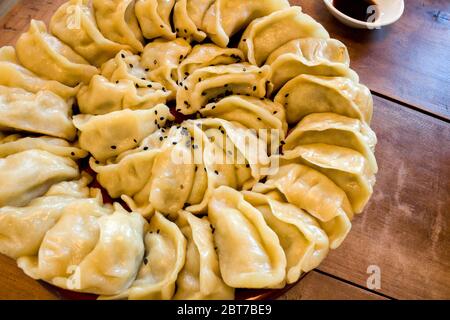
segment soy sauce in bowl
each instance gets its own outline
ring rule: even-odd
[[[342,13],[352,18],[365,22],[375,22],[373,21],[369,21],[369,19],[374,17],[374,13],[377,14],[375,10],[371,9],[371,6],[376,6],[376,2],[373,0],[333,0],[333,6]]]

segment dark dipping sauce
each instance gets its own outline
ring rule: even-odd
[[[369,18],[374,16],[377,12],[370,8],[370,6],[376,6],[375,1],[371,0],[333,0],[333,6],[342,13],[350,17],[364,22],[368,22]],[[374,18],[373,21],[369,21],[374,23]]]

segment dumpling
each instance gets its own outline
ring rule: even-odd
[[[146,46],[142,55],[142,64],[148,71],[148,77],[153,81],[160,83],[172,92],[170,99],[173,100],[176,96],[180,79],[178,77],[178,67],[183,60],[189,53],[191,51],[191,47],[189,43],[182,39],[178,38],[178,39],[171,41],[160,39],[158,39],[150,43]]]
[[[74,139],[76,135],[76,130],[71,120],[72,110],[71,106],[66,101],[50,91],[41,91],[36,94],[31,93],[19,88],[15,88],[0,86],[0,130],[17,130],[50,135],[70,140]]]
[[[374,153],[375,147],[377,143],[377,139],[376,135],[373,131],[366,123],[359,120],[346,117],[332,113],[319,113],[306,116],[290,133],[285,143],[284,150],[291,150],[300,145],[317,144],[319,143],[339,146],[352,149],[360,153],[365,157],[372,172],[377,173],[378,169],[377,162]]]
[[[4,137],[0,137],[0,158],[3,158],[13,154],[29,150],[39,150],[46,151],[55,155],[65,157],[71,158],[75,160],[85,158],[88,154],[87,152],[70,143],[63,139],[55,138],[46,136],[34,137],[26,137],[19,134],[14,134]]]
[[[278,201],[267,196],[261,194],[250,192],[243,192],[244,199],[263,214],[265,220],[269,227],[276,233],[285,252],[287,261],[286,272],[286,282],[290,284],[298,281],[303,272],[308,272],[317,267],[326,257],[329,250],[329,241],[327,235],[321,228],[316,219],[296,206],[283,202]]]
[[[226,157],[224,159],[216,158],[215,162],[220,163],[232,164],[237,166],[241,165],[249,168],[254,181],[246,181],[251,183],[259,180],[269,172],[270,159],[269,159],[266,141],[262,140],[255,132],[237,123],[233,123],[219,119],[204,119],[196,121],[208,136],[214,136],[214,143],[222,150]],[[244,182],[243,187],[246,188]]]
[[[166,91],[160,83],[152,82],[147,75],[149,69],[143,66],[140,55],[134,55],[128,51],[121,51],[112,59],[102,65],[101,71],[101,75],[108,79],[110,81],[116,83],[120,82],[122,80],[129,80],[133,82],[137,88],[148,88]]]
[[[290,151],[285,151],[284,155],[281,160],[281,164],[294,162],[305,164],[321,172],[327,176],[339,186],[346,193],[355,213],[361,213],[369,200],[373,192],[373,186],[375,183],[375,177],[373,172],[368,165],[368,161],[358,152],[351,149],[332,145],[322,144],[312,144],[308,145],[302,145]]]
[[[103,63],[112,58],[121,50],[129,49],[129,47],[112,41],[105,38],[99,30],[96,22],[92,5],[90,0],[70,0],[58,8],[52,17],[49,27],[50,31],[54,35],[95,66],[100,67]]]
[[[46,232],[40,245],[39,250],[36,255],[21,256],[17,261],[18,266],[28,275],[35,279],[40,279],[52,283],[54,278],[67,277],[73,272],[72,268],[80,264],[83,259],[93,250],[99,239],[100,231],[99,225],[97,221],[101,217],[112,213],[108,207],[103,207],[101,196],[97,196],[97,198],[81,199],[64,205],[59,218],[55,225]]]
[[[45,25],[42,21],[31,20],[28,32],[22,34],[19,38],[16,44],[17,55],[20,63],[28,69],[40,76],[55,80],[72,87],[77,85],[82,82],[88,84],[93,75],[98,74],[98,69],[90,64],[82,57],[55,37],[49,34]]]
[[[189,41],[194,40],[198,42],[202,42],[206,38],[206,34],[201,30],[202,26],[202,22],[205,14],[208,9],[215,0],[178,0],[174,8],[173,17],[174,23],[178,37],[183,38]]]
[[[175,3],[175,0],[137,0],[135,4],[135,12],[141,28],[144,37],[148,39],[152,39],[160,37],[171,40],[175,39],[176,35],[172,30],[171,23],[170,24],[171,13]]]
[[[215,230],[214,235],[215,243],[218,251],[220,270],[225,283],[233,288],[263,288],[276,287],[283,283],[286,276],[286,257],[276,234],[266,223],[262,214],[245,200],[242,194],[235,190],[227,187],[219,187],[215,192],[209,203],[208,216]]]
[[[136,87],[136,84],[130,80],[121,80],[117,82],[111,82],[101,75],[95,75],[88,86],[83,86],[80,90],[77,96],[78,105],[81,112],[85,114],[100,115],[122,110],[125,109],[149,109],[154,107],[159,104],[165,104],[170,94],[169,92],[147,87]]]
[[[160,154],[156,157],[152,172],[150,193],[149,194],[149,203],[158,211],[176,217],[179,211],[185,207],[192,190],[195,176],[195,165],[193,156],[190,136],[185,130],[173,128],[170,133],[163,146]]]
[[[4,254],[12,258],[18,258],[22,256],[32,256],[37,255],[40,245],[47,231],[54,226],[62,214],[64,208],[73,203],[83,201],[92,201],[84,199],[89,197],[90,191],[87,185],[91,181],[90,177],[83,176],[79,181],[62,182],[51,187],[44,196],[34,199],[25,207],[20,207],[6,206],[0,208],[0,253]]]
[[[94,116],[88,115],[78,115],[74,117],[74,124],[81,132],[79,138],[79,142],[82,149],[89,151],[96,160],[103,162],[109,158],[116,156],[125,151],[135,148],[146,137],[170,121],[174,119],[168,107],[164,105],[159,105],[151,109],[134,111],[127,109],[110,113],[105,115]]]
[[[246,27],[254,19],[268,15],[273,12],[284,9],[289,8],[291,4],[286,0],[249,0],[245,1],[237,0],[216,0],[208,9],[204,17],[202,24],[202,30],[204,30],[214,43],[222,47],[226,47],[229,43],[230,37]]]
[[[255,97],[241,96],[229,96],[216,103],[207,104],[205,108],[199,110],[202,116],[210,118],[218,118],[232,122],[236,122],[250,129],[256,130],[258,135],[262,129],[277,131],[279,140],[284,140],[285,136],[287,135],[288,127],[283,106],[269,100],[261,100]]]
[[[37,93],[40,91],[50,91],[56,94],[66,100],[73,98],[77,93],[79,88],[78,87],[74,88],[67,86],[59,82],[52,80],[46,80],[37,76],[27,69],[20,65],[18,61],[17,61],[15,48],[10,46],[6,46],[1,48],[0,49],[0,85],[4,86],[21,88],[32,93]]]
[[[151,215],[154,211],[149,202],[149,184],[151,183],[152,171],[156,157],[161,151],[162,142],[166,136],[166,129],[160,129],[143,140],[138,148],[123,153],[113,160],[109,161],[104,165],[92,158],[90,160],[90,166],[97,174],[97,180],[102,187],[106,189],[109,195],[113,198],[117,198],[121,197],[129,206],[133,211],[138,212],[145,216]]]
[[[217,65],[225,65],[239,63],[244,60],[244,55],[239,49],[233,48],[222,48],[213,44],[201,44],[195,46],[187,57],[183,60],[178,69],[178,79],[185,79],[196,70],[202,68]]]
[[[351,220],[353,217],[353,211],[345,192],[326,176],[319,172],[306,166],[299,164],[288,164],[280,167],[278,172],[268,177],[266,183],[254,185],[253,191],[260,193],[266,193],[274,191],[279,191],[288,202],[295,205],[300,208],[305,210],[317,219],[327,234],[330,242],[330,248],[335,249],[341,245],[351,228]]]
[[[173,299],[184,300],[230,300],[234,298],[234,290],[226,285],[222,280],[219,268],[218,256],[215,250],[213,235],[213,231],[210,223],[206,217],[200,219],[185,211],[181,211],[177,223],[187,240],[186,262],[177,279],[177,291]]]
[[[10,155],[5,158],[0,158],[0,181],[2,181],[2,186],[0,190],[0,206],[21,206],[25,205],[31,200],[44,194],[54,184],[66,180],[78,179],[79,173],[77,164],[69,158],[54,155],[46,151],[38,150],[27,150],[22,152]]]
[[[186,240],[177,225],[167,219],[157,211],[150,221],[145,237],[145,256],[138,272],[136,279],[128,290],[116,296],[103,296],[99,299],[123,299],[127,298],[133,300],[168,300],[172,298],[175,291],[175,283],[179,273],[185,263],[186,251]]]
[[[244,53],[250,63],[260,66],[264,64],[270,54],[283,45],[294,39],[311,37],[313,38],[328,39],[329,35],[325,28],[311,17],[303,13],[301,7],[295,6],[283,10],[277,11],[267,16],[254,20],[247,28],[242,36],[239,47]]]
[[[345,77],[350,79],[357,83],[359,80],[357,73],[350,69],[350,58],[346,46],[341,42],[335,39],[307,38],[303,38],[290,41],[273,52],[267,59],[266,63],[272,67],[273,72],[271,80],[273,84],[275,93],[290,80],[302,74],[307,74],[319,76],[338,77]]]
[[[177,110],[184,114],[194,114],[207,104],[213,102],[217,101],[227,96],[236,94],[249,95],[259,98],[263,98],[266,96],[268,84],[271,74],[271,70],[269,66],[265,66],[260,68],[247,64],[232,64],[230,65],[221,65],[202,68],[195,71],[184,81],[177,93]]]
[[[104,36],[110,40],[122,44],[127,45],[132,48],[133,52],[142,52],[144,39],[140,28],[138,20],[135,14],[135,0],[111,0],[107,1],[101,0],[92,0],[92,3],[96,19],[99,29]]]
[[[279,103],[286,108],[287,119],[289,124],[295,124],[311,113],[323,113],[327,112],[334,113],[364,121],[370,124],[373,111],[373,99],[370,91],[366,86],[354,82],[348,78],[338,77],[322,77],[307,75],[300,75],[290,81],[280,90],[275,98],[275,102]]]
[[[99,234],[98,239],[93,248],[86,256],[82,258],[78,265],[73,266],[75,271],[69,276],[57,277],[52,280],[52,284],[65,289],[69,288],[74,291],[90,293],[102,295],[115,295],[123,292],[130,287],[136,277],[144,255],[144,242],[143,244],[144,231],[147,223],[139,214],[125,211],[118,203],[114,203],[114,213],[102,216],[96,220],[99,228]]]

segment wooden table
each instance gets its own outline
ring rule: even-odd
[[[425,299],[450,298],[450,57],[450,0],[407,0],[404,18],[392,26],[373,31],[350,29],[340,24],[330,15],[320,0],[295,0],[291,3],[303,6],[304,12],[310,14],[326,27],[332,36],[344,42],[349,48],[353,67],[373,92],[375,103],[373,126],[378,135],[377,157],[380,168],[373,198],[364,213],[355,219],[352,232],[340,248],[331,253],[319,269],[310,273],[280,299]],[[64,0],[24,0],[0,21],[0,45],[14,44],[19,34],[27,29],[30,18],[37,18],[48,22],[53,12]],[[12,260],[0,256],[0,299],[36,299],[56,297],[42,285],[28,278],[17,268]],[[367,288],[368,266],[378,266],[381,271],[381,288],[373,291]]]

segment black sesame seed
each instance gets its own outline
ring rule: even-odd
[[[189,76],[190,75],[189,72],[185,72],[185,76]]]
[[[165,118],[164,117],[160,117],[160,119],[162,122]]]
[[[188,90],[188,87],[186,86],[183,87],[185,88],[183,89]]]
[[[163,141],[163,137],[160,137],[159,140],[162,141]]]
[[[125,58],[125,56],[122,52],[121,57],[124,58]]]
[[[256,91],[257,89],[257,87],[255,86],[253,86],[253,91]]]
[[[139,85],[137,84],[134,85],[136,86],[134,87],[139,88]]]
[[[261,121],[263,120],[259,117],[258,116],[257,120]]]
[[[241,40],[244,42],[245,42],[248,40],[246,39]]]
[[[250,165],[248,164],[246,164],[246,168],[250,168]]]
[[[144,147],[143,150],[146,151],[150,148],[147,147]]]
[[[200,95],[205,96],[208,94],[206,92],[201,92],[203,93]]]
[[[163,92],[166,92],[167,90],[164,86],[162,89]]]
[[[73,152],[70,153],[72,154],[70,155],[75,156],[75,153]]]
[[[147,72],[151,70],[148,68],[145,69],[146,73]]]
[[[148,88],[152,88],[152,84],[148,84],[150,85],[147,85]]]
[[[278,111],[274,111],[273,113],[274,115],[278,113]]]
[[[97,164],[99,164],[101,163],[97,160],[96,159],[95,164],[99,165]]]
[[[160,229],[158,229],[157,232],[158,235],[160,233]]]
[[[216,175],[219,175],[219,172],[216,170],[214,171]]]
[[[285,141],[281,141],[281,145],[285,145],[287,143]]]
[[[285,98],[289,97],[289,93],[288,93],[284,96]]]
[[[158,62],[157,60],[154,60],[154,61],[155,66]]]
[[[134,141],[132,142],[137,143],[137,140],[135,139],[132,140]]]
[[[148,263],[148,259],[146,258],[143,259],[144,265],[147,265]]]
[[[135,67],[134,66],[134,65],[130,63],[129,66],[131,68]]]
[[[160,28],[164,28],[164,26],[162,25],[160,25]]]
[[[158,111],[156,110],[154,112],[156,116],[158,113]]]
[[[117,147],[113,145],[112,147],[111,145],[111,149],[116,150],[117,148]]]
[[[174,142],[171,144],[176,145],[177,145],[177,142]]]

